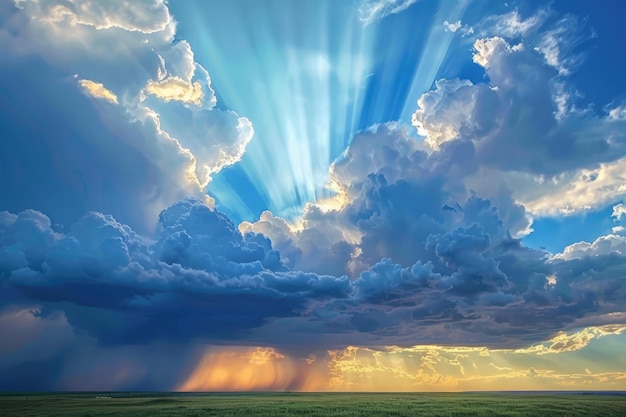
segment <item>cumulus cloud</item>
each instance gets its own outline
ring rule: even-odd
[[[554,62],[546,61],[545,39],[553,39],[563,57],[574,57],[570,52],[586,37],[578,31],[574,18],[568,15],[553,26],[545,23],[545,12],[523,21],[516,12],[489,23],[489,35],[475,39],[473,61],[485,69],[489,81],[473,83],[468,80],[438,80],[434,89],[420,96],[412,122],[430,149],[437,151],[446,141],[472,142],[477,170],[466,175],[466,185],[488,196],[493,189],[509,188],[515,199],[536,215],[569,214],[613,202],[623,191],[624,128],[616,110],[608,110],[605,114],[579,109],[573,102],[575,94],[568,85],[563,68],[575,69],[575,62],[560,58]],[[498,27],[498,22],[502,20],[519,22],[511,33]]]
[[[157,213],[175,200],[191,195],[209,200],[206,189],[212,175],[241,159],[254,132],[249,120],[231,111],[215,109],[216,99],[208,72],[196,62],[190,44],[184,40],[174,39],[176,27],[165,1],[126,2],[118,1],[103,4],[87,1],[54,1],[22,0],[16,2],[7,19],[8,27],[0,32],[12,39],[1,46],[12,59],[7,63],[12,71],[24,72],[26,77],[42,79],[52,86],[65,82],[54,67],[66,74],[76,74],[79,88],[87,95],[111,103],[115,107],[105,107],[95,102],[92,109],[81,109],[80,113],[98,112],[96,133],[106,145],[93,156],[82,156],[87,160],[101,160],[109,169],[120,155],[134,155],[143,161],[123,166],[135,166],[138,174],[114,173],[108,187],[114,189],[92,196],[85,189],[72,195],[85,208],[111,212],[143,230],[153,228],[155,224],[145,224],[145,219],[155,218]],[[64,115],[63,129],[53,122],[47,130],[58,129],[50,140],[58,141],[70,135],[82,121]],[[55,145],[59,155],[53,154],[51,159],[62,159],[69,170],[79,170],[78,152],[61,152],[63,146]],[[35,75],[20,68],[29,66],[33,56],[43,58],[42,71]],[[58,111],[77,115],[76,102],[64,100]],[[87,188],[95,190],[101,186],[87,176]],[[81,147],[100,147],[99,140],[93,139]],[[55,217],[64,215],[48,205],[49,214]],[[59,176],[58,172],[48,172],[50,181]],[[136,212],[143,222],[130,217],[129,212]],[[124,194],[123,198],[112,199],[111,193]],[[127,151],[114,152],[120,148],[131,148]],[[32,189],[24,184],[21,189]],[[128,176],[137,178],[128,182]],[[24,94],[15,90],[14,95]]]
[[[447,342],[476,341],[496,347],[544,338],[584,317],[605,325],[605,315],[623,300],[620,292],[605,292],[618,284],[613,274],[594,275],[601,272],[598,259],[590,263],[579,257],[556,257],[549,261],[547,253],[524,248],[505,228],[497,206],[470,193],[457,203],[447,200],[454,194],[439,182],[417,182],[401,179],[389,184],[380,173],[361,183],[357,196],[340,211],[310,212],[305,220],[312,224],[296,233],[268,213],[242,234],[227,217],[194,199],[181,200],[159,214],[160,236],[152,242],[108,215],[88,213],[66,232],[55,231],[48,217],[39,212],[1,213],[0,278],[15,296],[2,300],[4,306],[22,303],[43,305],[44,316],[60,310],[72,326],[109,345],[206,338],[226,341],[234,337],[246,341],[295,347],[317,343],[310,336],[323,332],[333,336],[333,345],[384,343],[408,346],[430,341]],[[329,231],[332,224],[345,228],[348,224],[362,236],[351,244]],[[316,229],[332,246],[314,248],[306,246],[318,241],[305,232]],[[623,265],[622,254],[606,249],[600,253],[610,257],[615,272]],[[352,275],[323,274],[325,263]],[[321,258],[319,265],[297,258],[305,253]],[[284,339],[284,329],[294,325],[295,339]],[[530,324],[542,317],[542,330]],[[292,265],[307,265],[310,270],[293,269]],[[272,236],[282,235],[274,247]],[[556,275],[553,285],[545,284]]]
[[[155,189],[138,202],[151,206],[157,231],[146,237],[137,227],[102,211],[90,211],[66,228],[57,227],[48,215],[33,209],[0,213],[0,305],[0,325],[15,318],[36,329],[40,320],[48,320],[65,329],[72,328],[93,345],[116,349],[144,343],[170,344],[183,341],[281,347],[289,351],[343,349],[348,345],[462,344],[485,347],[518,347],[549,339],[548,350],[572,352],[599,334],[571,337],[553,333],[586,325],[603,326],[623,319],[626,242],[617,234],[571,245],[558,255],[525,247],[519,239],[531,226],[525,203],[547,199],[544,186],[560,190],[566,178],[589,184],[604,181],[606,168],[614,185],[624,154],[624,125],[620,117],[560,110],[554,79],[562,76],[528,38],[542,23],[510,15],[511,31],[475,39],[473,61],[485,70],[486,81],[440,80],[421,97],[412,121],[426,142],[417,141],[395,123],[380,124],[355,135],[343,155],[329,168],[337,204],[331,207],[308,203],[296,225],[265,211],[258,221],[235,226],[227,216],[211,207],[203,192],[213,174],[241,159],[254,131],[249,119],[218,108],[208,72],[195,62],[189,43],[173,40],[174,26],[163,2],[153,2],[154,27],[129,8],[121,18],[105,6],[100,20],[69,7],[75,3],[18,2],[20,17],[30,25],[22,35],[51,62],[80,77],[82,89],[111,103],[96,108],[118,140],[138,154]],[[367,20],[398,12],[413,2],[371,2]],[[275,350],[247,351],[256,365],[286,359]],[[111,77],[111,62],[101,60],[107,45],[118,59],[136,54]],[[147,367],[130,371],[126,387],[150,373]],[[201,361],[203,367],[213,367],[224,357],[214,352]],[[217,386],[201,372],[194,386],[208,388]],[[539,378],[547,372],[531,368],[511,371]],[[280,377],[280,388],[298,386],[290,374]],[[336,354],[338,367],[355,354],[355,350]],[[118,363],[130,363],[134,354],[116,351]],[[266,388],[267,380],[252,380],[247,387]],[[459,356],[440,360],[461,369]],[[121,143],[101,140],[100,152]],[[13,332],[18,344],[29,344],[22,333]],[[117,173],[116,179],[133,179],[131,171]],[[135,205],[132,186],[125,203]],[[52,45],[58,54],[46,55],[44,50]],[[84,35],[84,45],[75,44],[78,33]],[[619,333],[614,328],[596,327],[607,333]],[[82,380],[67,378],[68,388]],[[595,194],[576,202],[578,208]],[[480,356],[484,349],[467,348]],[[49,375],[63,375],[63,371],[51,370]],[[33,33],[49,34],[40,40]]]
[[[404,346],[418,343],[422,340],[476,342],[505,345],[549,336],[551,331],[574,325],[582,316],[604,325],[608,312],[617,307],[618,296],[608,297],[603,291],[616,284],[614,275],[595,274],[604,259],[591,264],[573,259],[550,258],[548,253],[527,248],[511,235],[511,230],[523,230],[529,225],[524,208],[512,201],[510,193],[503,191],[493,194],[493,199],[482,198],[464,188],[462,178],[454,172],[473,172],[466,158],[455,158],[459,141],[443,142],[438,151],[426,153],[394,125],[383,125],[355,136],[343,158],[334,165],[331,172],[336,185],[345,198],[341,207],[326,211],[309,206],[297,228],[266,212],[258,222],[246,224],[242,229],[266,234],[285,256],[286,266],[334,274],[345,273],[354,276],[352,297],[311,304],[311,315],[325,319],[328,328],[342,331],[344,343],[359,344],[392,342]],[[294,320],[282,319],[268,326],[268,331],[276,331]],[[305,237],[314,233],[320,247],[311,246]],[[296,333],[314,331],[316,325],[309,323]],[[544,332],[527,325],[541,320]],[[471,148],[463,144],[464,156],[471,155]],[[617,257],[610,262],[620,266],[623,258]]]
[[[471,128],[470,121],[476,105],[475,95],[479,93],[469,80],[442,80],[435,82],[436,89],[423,94],[418,101],[418,109],[412,116],[413,125],[417,128],[418,134],[425,137],[425,142],[433,149],[437,149],[443,143],[457,138],[463,129]],[[443,101],[444,96],[449,99]],[[455,98],[449,98],[453,94]]]
[[[505,173],[501,179],[512,189],[516,191],[517,197],[522,201],[528,210],[540,216],[549,216],[568,215],[592,210],[615,202],[626,194],[626,177],[624,173],[626,158],[621,158],[613,162],[603,163],[593,168],[583,168],[571,171],[567,171],[554,176],[537,176],[524,173]]]
[[[133,340],[170,339],[178,337],[226,337],[247,328],[260,326],[271,317],[292,316],[304,308],[308,301],[347,296],[351,291],[348,279],[287,270],[268,239],[261,235],[249,233],[242,236],[225,216],[208,208],[198,200],[188,199],[177,203],[161,213],[159,220],[162,232],[158,241],[153,243],[138,235],[128,226],[118,223],[113,217],[95,212],[87,214],[66,233],[53,232],[48,217],[36,211],[26,211],[14,216],[3,213],[0,274],[3,284],[20,291],[26,299],[38,300],[53,310],[67,302],[67,308],[61,307],[70,323],[106,343],[127,343]],[[154,315],[154,321],[141,319],[145,314]],[[185,313],[181,306],[195,306]],[[94,315],[85,315],[84,311],[93,311]]]
[[[566,247],[563,252],[555,255],[555,259],[570,259],[581,258],[589,256],[609,255],[610,254],[624,255],[626,252],[626,237],[618,235],[611,234],[599,237],[592,243],[582,241],[573,244]]]

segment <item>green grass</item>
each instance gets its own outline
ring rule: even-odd
[[[192,394],[143,393],[61,393],[57,394],[0,394],[0,415],[5,416],[171,416],[297,416],[339,416],[346,417],[369,416],[525,416],[626,416],[626,396],[616,395],[593,395],[538,393],[513,394],[499,393],[418,393],[412,394],[394,393],[281,393]],[[112,398],[95,398],[109,394]]]

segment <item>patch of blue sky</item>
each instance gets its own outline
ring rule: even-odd
[[[218,175],[214,175],[213,179],[208,188],[209,194],[215,201],[216,207],[221,211],[226,213],[235,224],[239,224],[241,221],[248,220],[258,219],[261,213],[269,207],[269,202],[264,194],[260,193],[246,174],[237,164],[233,166],[225,167]],[[244,155],[244,159],[248,157]]]
[[[425,92],[429,90],[435,81],[440,69],[442,63],[448,53],[453,38],[456,33],[449,30],[445,31],[444,22],[457,22],[461,20],[469,3],[469,0],[463,0],[455,3],[443,1],[439,2],[436,11],[430,25],[428,25],[428,35],[421,40],[422,46],[416,68],[413,72],[411,82],[407,91],[408,93],[403,106],[400,116],[400,120],[405,121],[410,121],[412,113],[415,111],[417,99]]]
[[[552,217],[543,217],[534,220],[532,227],[534,231],[530,234],[523,238],[523,243],[529,247],[538,248],[544,248],[554,254],[562,252],[565,247],[574,243],[582,241],[592,242],[597,238],[612,232],[612,228],[622,224],[611,217],[613,210],[613,205],[610,205],[600,210],[585,212],[578,214],[568,216]]]
[[[605,106],[617,104],[622,101],[626,100],[626,95],[616,96],[616,92],[626,91],[626,78],[624,74],[624,67],[626,63],[626,57],[621,51],[623,47],[623,41],[626,37],[626,25],[624,25],[624,16],[626,16],[626,2],[619,0],[611,0],[600,3],[591,2],[584,0],[554,0],[549,4],[550,9],[558,12],[553,18],[559,19],[565,14],[576,17],[577,27],[581,38],[574,40],[574,47],[569,53],[579,56],[578,65],[575,71],[568,75],[568,81],[576,90],[576,98],[582,107],[591,106],[596,110],[602,110]],[[522,0],[517,5],[521,13],[531,14],[539,8],[547,6],[542,2],[534,0]]]

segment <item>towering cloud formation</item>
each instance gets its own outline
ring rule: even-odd
[[[163,0],[134,5],[20,0],[7,18],[7,27],[21,30],[0,30],[0,39],[15,38],[0,49],[13,57],[0,68],[21,69],[38,54],[48,74],[71,99],[58,115],[68,119],[74,106],[92,104],[85,123],[97,122],[98,130],[77,120],[62,127],[80,142],[41,133],[63,175],[59,182],[78,181],[77,190],[92,190],[105,182],[71,173],[88,171],[84,164],[97,163],[113,188],[85,194],[86,213],[66,227],[52,223],[55,215],[34,209],[1,211],[0,221],[0,330],[10,329],[16,340],[3,348],[11,358],[0,362],[1,375],[33,370],[17,349],[51,340],[50,328],[63,338],[47,357],[36,357],[45,376],[40,389],[77,385],[56,367],[74,353],[81,358],[98,349],[106,349],[120,366],[128,367],[125,387],[152,388],[146,385],[156,373],[147,366],[130,366],[132,345],[162,346],[201,361],[195,372],[167,370],[177,383],[154,388],[215,389],[223,382],[211,370],[241,365],[246,373],[271,372],[279,389],[318,387],[316,379],[306,380],[293,376],[316,360],[310,353],[329,351],[331,370],[338,379],[347,362],[356,363],[379,354],[346,346],[399,346],[435,364],[434,353],[418,344],[465,344],[460,352],[479,356],[489,348],[520,348],[549,339],[541,352],[572,351],[602,335],[622,333],[624,319],[624,237],[615,233],[591,243],[575,243],[557,255],[523,246],[519,238],[530,230],[530,215],[577,209],[613,198],[623,168],[625,123],[618,106],[603,115],[575,107],[566,87],[569,63],[562,55],[565,32],[545,25],[545,11],[525,20],[515,13],[486,20],[473,41],[473,61],[484,70],[484,82],[443,78],[419,99],[412,121],[424,141],[417,141],[405,128],[391,121],[355,134],[343,155],[329,168],[336,195],[331,201],[309,203],[296,225],[265,211],[258,221],[235,226],[227,216],[214,208],[204,192],[213,174],[241,159],[253,134],[251,122],[231,111],[219,109],[208,72],[196,62],[190,44],[174,38],[175,25]],[[413,2],[367,2],[371,18],[401,11]],[[272,384],[256,376],[245,379],[224,378],[233,388],[260,389]],[[238,359],[222,349],[203,350],[206,344],[238,345]],[[584,326],[600,326],[593,333],[552,334]],[[33,328],[33,337],[14,330],[11,319]],[[450,349],[440,360],[456,366],[459,352]],[[572,196],[578,184],[571,177],[590,185],[588,194]],[[21,167],[6,163],[1,181]],[[564,197],[557,207],[546,191]],[[85,348],[79,352],[66,347],[74,342]],[[619,220],[623,210],[616,204],[613,215]],[[109,203],[97,199],[114,194]],[[159,362],[160,355],[141,363]],[[0,387],[11,385],[5,375]]]
[[[606,290],[621,287],[614,274],[597,272],[624,263],[612,250],[598,258],[558,256],[551,260],[548,253],[523,247],[511,234],[500,212],[508,214],[507,222],[517,224],[524,219],[524,209],[503,197],[496,204],[467,191],[458,179],[445,176],[462,162],[453,157],[458,142],[444,143],[441,150],[428,156],[394,126],[382,126],[355,137],[343,160],[335,166],[334,176],[348,202],[341,209],[324,212],[312,204],[305,213],[302,229],[295,231],[269,214],[242,235],[226,217],[193,198],[177,202],[159,215],[160,237],[152,243],[110,216],[88,213],[66,233],[56,232],[45,215],[34,211],[3,215],[1,267],[4,285],[20,293],[20,303],[43,303],[48,311],[63,311],[70,323],[106,343],[203,338],[267,343],[295,348],[313,344],[316,333],[332,334],[333,345],[384,343],[407,346],[427,342],[459,342],[499,346],[523,344],[530,340],[541,340],[556,330],[576,325],[578,319],[601,325],[616,319],[608,314],[619,310],[620,292]],[[381,147],[376,158],[364,151],[374,143]],[[540,330],[534,324],[537,320],[543,321]]]
[[[205,69],[194,61],[193,51],[187,41],[174,39],[175,23],[164,1],[156,0],[127,4],[123,2],[100,5],[96,2],[54,2],[29,0],[15,2],[16,9],[9,11],[7,28],[2,31],[3,51],[14,56],[5,66],[13,72],[26,65],[33,55],[43,56],[47,61],[43,75],[45,83],[54,84],[63,78],[63,90],[80,88],[87,96],[100,100],[96,105],[99,114],[89,115],[96,125],[104,126],[99,134],[78,133],[88,155],[80,157],[77,151],[62,151],[73,146],[69,143],[78,121],[64,114],[68,128],[52,126],[53,131],[45,136],[53,151],[51,157],[70,167],[79,165],[77,158],[99,160],[108,167],[117,166],[116,159],[135,155],[141,169],[137,169],[136,187],[128,191],[127,174],[110,170],[108,185],[125,198],[103,203],[94,196],[82,196],[85,208],[115,212],[143,230],[155,224],[145,224],[137,218],[154,218],[159,211],[178,199],[188,195],[206,198],[205,189],[213,174],[240,160],[253,135],[253,128],[249,121],[231,111],[215,109],[216,100],[209,75]],[[62,113],[72,113],[78,98],[63,101]],[[97,179],[84,174],[87,188],[98,188]],[[74,74],[78,85],[71,85],[69,74]],[[61,77],[53,72],[54,67],[61,69]],[[52,182],[57,175],[50,173],[48,181]],[[120,152],[111,152],[112,148],[121,148]],[[49,184],[55,189],[63,185]],[[22,93],[15,87],[14,95]],[[72,198],[81,199],[75,192]],[[132,211],[136,216],[127,216]]]
[[[624,162],[626,124],[617,116],[619,107],[610,108],[601,113],[576,106],[576,90],[568,86],[568,76],[578,65],[581,55],[572,54],[572,49],[585,38],[575,17],[565,16],[556,23],[547,23],[548,12],[541,10],[524,20],[517,11],[487,19],[480,29],[483,35],[474,41],[473,61],[484,68],[488,81],[474,84],[468,80],[438,80],[435,89],[424,94],[418,102],[418,109],[413,116],[413,123],[431,150],[438,150],[446,141],[469,142],[474,150],[473,162],[478,169],[465,179],[465,184],[487,196],[493,196],[491,190],[506,188],[532,213],[538,215],[568,214],[609,204],[619,195],[624,194],[622,169]]]

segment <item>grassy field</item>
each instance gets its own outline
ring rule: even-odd
[[[224,394],[113,393],[53,393],[49,394],[0,394],[0,416],[179,416],[342,416],[346,417],[367,416],[572,416],[626,416],[626,396],[618,395],[529,393],[521,394],[491,393],[418,393],[413,394],[391,393],[251,393]]]

